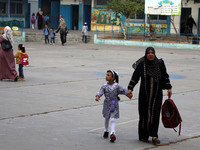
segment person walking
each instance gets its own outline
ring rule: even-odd
[[[193,25],[194,23],[195,27],[197,26],[195,21],[194,20],[190,14],[189,16],[186,23],[188,32],[188,36],[192,36],[193,34],[192,30],[193,32]]]
[[[62,45],[64,46],[64,42],[65,44],[67,42],[67,38],[66,38],[68,33],[68,29],[65,22],[63,21],[59,27],[56,32],[57,34],[60,30],[60,37]]]
[[[160,115],[161,108],[163,96],[163,90],[166,89],[168,90],[168,98],[170,98],[172,94],[171,90],[172,86],[170,83],[169,76],[166,70],[165,64],[163,60],[156,57],[155,50],[153,47],[148,47],[145,52],[145,56],[139,59],[133,66],[135,70],[129,83],[128,88],[127,96],[130,98],[132,97],[132,92],[134,87],[135,87],[139,80],[141,77],[141,79],[138,103],[139,111],[139,123],[138,127],[139,139],[140,140],[147,143],[150,135],[152,138],[152,142],[155,146],[160,144],[160,140],[158,138],[158,131]]]
[[[85,22],[82,28],[82,35],[83,33],[82,37],[82,41],[86,43],[87,43],[88,29],[87,22]]]
[[[109,132],[108,125],[109,127],[109,119],[111,124],[110,142],[114,142],[116,140],[115,125],[115,119],[119,118],[119,106],[118,102],[119,98],[118,95],[121,94],[126,95],[127,93],[127,89],[125,89],[118,84],[118,75],[115,71],[109,70],[107,71],[106,80],[108,82],[101,86],[100,90],[97,94],[95,100],[98,101],[99,101],[101,96],[104,95],[105,97],[105,99],[103,105],[103,113],[102,111],[103,116],[105,119],[105,125],[104,134],[103,136],[105,139],[108,138]]]
[[[17,73],[15,69],[15,62],[13,54],[13,49],[11,48],[10,50],[6,51],[5,52],[2,48],[2,46],[0,46],[0,80],[7,79],[14,79],[14,81],[18,81],[18,77]],[[8,26],[7,25],[4,29],[4,34],[0,36],[0,44],[2,44],[2,42],[6,40],[7,41],[8,41],[8,39],[13,47],[13,40],[12,31],[10,27]]]
[[[35,29],[35,24],[36,20],[35,13],[32,14],[31,23],[32,29]]]

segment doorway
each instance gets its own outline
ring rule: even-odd
[[[79,14],[79,6],[77,5],[72,5],[72,30],[78,30],[78,26]]]
[[[83,19],[83,23],[87,22],[89,32],[91,28],[91,5],[84,5]]]
[[[60,0],[39,0],[44,17],[47,14],[48,15],[50,19],[49,24],[48,26],[53,28],[57,28],[59,24],[59,20],[60,8]]]
[[[181,17],[180,30],[180,34],[184,34],[183,35],[187,33],[186,23],[189,15],[191,14],[191,8],[182,8],[181,11]]]

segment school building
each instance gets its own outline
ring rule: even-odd
[[[59,16],[61,15],[65,18],[67,26],[71,30],[80,30],[84,22],[88,22],[89,30],[93,31],[98,30],[106,31],[115,30],[121,31],[120,23],[119,19],[115,17],[115,13],[111,11],[106,11],[105,7],[107,0],[0,0],[0,26],[8,25],[5,22],[10,22],[21,25],[26,28],[30,28],[30,22],[32,13],[38,14],[37,13],[39,7],[42,10],[44,15],[47,14],[50,16],[50,24],[52,28],[57,28],[59,23]],[[190,13],[197,24],[197,28],[193,28],[193,33],[200,33],[200,3],[194,4],[194,1],[190,0],[188,3],[187,0],[181,0],[181,16],[174,16],[174,25],[178,32],[183,34],[186,21]],[[152,23],[156,29],[157,32],[168,33],[175,33],[172,24],[167,16],[159,15],[154,15],[152,19]],[[130,24],[131,28],[129,28],[130,32],[144,32],[141,30],[148,22],[145,21],[146,18],[145,15],[138,15],[136,14],[134,18],[131,18]],[[121,18],[123,25],[125,22],[125,17],[121,14]]]

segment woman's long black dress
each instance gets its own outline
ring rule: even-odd
[[[160,78],[157,82],[155,81],[154,77],[147,75],[148,66],[146,62],[147,61],[144,61],[140,62],[136,68],[136,69],[133,74],[130,82],[128,86],[128,89],[133,90],[134,87],[138,82],[141,77],[141,81],[139,93],[139,130],[138,128],[139,136],[139,140],[146,139],[150,138],[149,137],[149,136],[154,137],[158,137],[158,129],[160,116],[163,94],[162,90],[165,89],[171,89],[172,87],[169,80],[169,75],[167,74],[165,65],[163,60],[159,58],[159,68],[161,77]]]

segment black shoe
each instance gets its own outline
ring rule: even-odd
[[[18,76],[13,80],[16,82],[18,81]]]
[[[143,142],[148,142],[148,139],[146,138],[141,138],[143,139],[138,139]]]
[[[114,142],[116,139],[116,137],[114,133],[113,132],[110,136],[110,142],[114,143]]]
[[[152,143],[157,146],[158,145],[160,145],[160,140],[157,139],[159,138],[154,138],[156,139],[152,139]]]
[[[108,138],[109,132],[104,132],[103,138],[104,137],[106,140]]]

